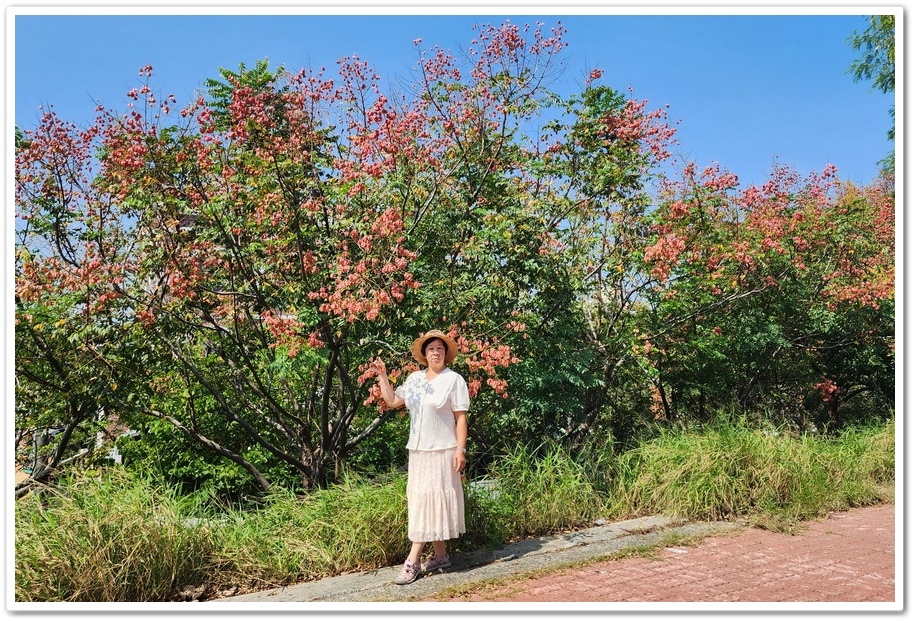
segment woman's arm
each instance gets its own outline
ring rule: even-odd
[[[456,472],[461,472],[464,468],[466,464],[466,448],[468,432],[467,419],[467,411],[454,411],[456,427],[456,434],[458,445],[452,462]]]
[[[388,377],[385,364],[379,357],[369,364],[371,369],[374,373],[381,391],[381,395],[384,401],[389,408],[396,409],[403,407],[405,403],[404,399],[396,395]]]

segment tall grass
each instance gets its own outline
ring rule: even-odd
[[[210,581],[223,586],[247,586],[282,585],[295,581],[304,581],[348,571],[380,567],[399,561],[407,544],[404,527],[406,523],[406,478],[402,475],[394,473],[373,484],[355,475],[347,475],[342,483],[301,497],[285,491],[274,492],[261,510],[233,513],[228,522],[218,530],[218,546],[213,554],[214,565]]]
[[[115,469],[100,477],[82,477],[16,501],[15,526],[15,597],[20,602],[81,601],[175,601],[186,586],[198,587],[207,599],[228,588],[258,589],[402,562],[409,545],[406,536],[406,475],[397,471],[371,481],[352,474],[333,487],[303,496],[277,490],[256,510],[219,511],[195,498],[181,497],[166,486]],[[834,510],[892,500],[896,465],[894,421],[880,427],[849,430],[833,438],[764,432],[738,422],[685,433],[665,433],[619,456],[608,443],[574,457],[556,445],[513,449],[494,463],[486,483],[468,483],[466,490],[467,533],[449,546],[454,551],[496,547],[510,540],[582,526],[600,516],[613,520],[653,513],[692,519],[744,518],[768,528],[788,530],[798,521]]]
[[[888,485],[894,479],[894,425],[891,421],[880,428],[849,430],[836,438],[752,429],[740,424],[720,424],[701,431],[684,434],[665,433],[620,457],[617,462],[617,473],[610,490],[606,510],[612,516],[663,514],[694,519],[729,519],[741,516],[770,528],[790,527],[798,521],[822,515],[829,511],[888,500]]]
[[[497,460],[491,469],[496,485],[496,502],[504,508],[503,519],[509,538],[540,535],[581,525],[584,520],[595,518],[601,507],[601,498],[586,474],[584,467],[558,445],[545,444],[536,448],[519,447]]]
[[[87,476],[68,482],[54,490],[28,496],[17,501],[15,516],[15,593],[17,601],[93,601],[97,602],[158,601],[170,598],[179,582],[194,583],[202,581],[210,546],[205,527],[181,524],[180,519],[188,510],[174,492],[147,481],[137,479],[124,472],[113,472],[101,480]]]

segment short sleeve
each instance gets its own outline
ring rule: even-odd
[[[461,375],[456,374],[456,379],[452,388],[452,392],[450,397],[453,411],[469,411],[470,402],[468,388],[466,381]]]

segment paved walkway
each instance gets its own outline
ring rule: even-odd
[[[764,611],[768,610],[868,612],[903,612],[903,552],[895,547],[896,521],[894,505],[880,505],[833,513],[825,519],[807,522],[794,536],[722,522],[684,524],[659,516],[609,524],[565,535],[525,541],[495,551],[455,555],[452,569],[419,579],[406,587],[392,584],[399,567],[356,573],[269,591],[229,597],[200,604],[239,610],[295,609],[309,612],[370,609],[415,612],[477,610],[571,610],[633,612],[665,610],[693,610]],[[662,546],[655,553],[599,562],[593,560],[638,548]]]
[[[833,514],[824,520],[807,522],[804,529],[795,536],[758,529],[746,529],[736,534],[710,537],[695,545],[664,548],[652,557],[637,557],[597,563],[528,580],[512,582],[450,598],[455,601],[486,602],[651,602],[659,603],[688,602],[792,602],[812,605],[817,602],[855,603],[886,606],[886,610],[902,610],[902,601],[894,608],[896,583],[894,505],[882,505]]]

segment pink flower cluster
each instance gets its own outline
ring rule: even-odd
[[[407,269],[410,261],[416,257],[415,253],[403,247],[403,237],[398,237],[393,241],[389,238],[366,235],[362,236],[354,229],[349,237],[341,242],[337,267],[330,272],[333,282],[330,286],[323,286],[309,294],[310,299],[318,301],[320,311],[341,317],[349,323],[364,318],[371,321],[378,317],[383,307],[403,300],[408,290],[418,289],[420,284]],[[358,259],[353,257],[356,252],[351,246],[358,250]]]
[[[680,259],[687,246],[684,238],[674,232],[659,237],[657,241],[646,249],[644,256],[645,261],[653,265],[651,272],[652,276],[660,281],[664,281],[668,279],[672,271]]]
[[[466,340],[459,338],[459,349],[467,349],[468,353],[466,360],[470,373],[468,381],[469,391],[472,397],[477,395],[482,386],[481,374],[486,377],[485,382],[495,393],[503,398],[508,398],[508,381],[499,378],[497,368],[507,368],[519,361],[508,345],[496,343],[487,339],[473,339],[470,343]]]
[[[839,391],[839,388],[833,380],[825,378],[813,386],[815,390],[819,391],[824,402],[830,402],[836,395]]]
[[[267,330],[273,337],[275,341],[271,344],[271,348],[286,347],[288,356],[292,358],[298,355],[304,342],[302,335],[303,323],[297,319],[293,313],[282,313],[276,314],[272,311],[268,310],[261,313],[261,319]]]

